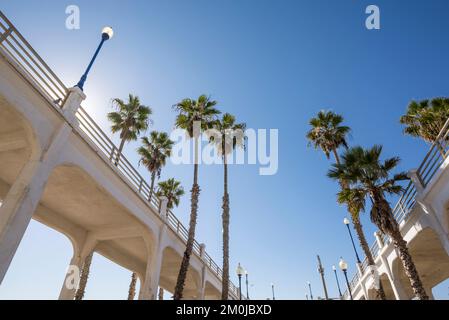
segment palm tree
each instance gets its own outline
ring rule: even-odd
[[[400,123],[405,125],[404,133],[415,137],[419,137],[425,140],[426,142],[431,143],[435,142],[441,130],[449,117],[449,98],[435,98],[431,100],[424,100],[419,102],[413,101],[410,103],[407,109],[407,113],[400,118]]]
[[[394,246],[398,251],[406,274],[410,281],[411,286],[416,297],[422,300],[427,300],[428,298],[410,254],[407,247],[407,243],[403,238],[400,232],[399,225],[395,219],[390,205],[385,198],[385,194],[400,194],[404,188],[396,183],[408,179],[406,173],[401,173],[393,175],[390,173],[397,166],[400,161],[399,157],[394,157],[381,162],[380,157],[383,148],[377,145],[372,148],[366,150],[361,147],[355,147],[348,150],[344,153],[340,164],[334,164],[332,169],[328,171],[328,176],[333,179],[341,181],[347,181],[348,187],[341,191],[338,196],[339,202],[347,202],[356,203],[360,211],[365,210],[365,199],[370,198],[372,205],[370,215],[371,221],[378,227],[380,231],[389,236],[392,240]]]
[[[222,207],[223,247],[223,266],[222,289],[222,300],[227,300],[229,292],[229,233],[230,213],[228,187],[228,172],[227,157],[237,146],[244,147],[245,138],[244,137],[244,131],[246,127],[246,123],[236,123],[235,117],[229,113],[225,113],[222,117],[221,121],[217,120],[214,125],[214,130],[210,137],[211,142],[215,144],[220,155],[222,156],[224,168],[224,191]]]
[[[331,111],[320,111],[315,118],[312,118],[309,123],[311,128],[306,136],[309,141],[309,145],[313,145],[317,149],[321,149],[324,153],[327,159],[329,159],[331,153],[334,155],[336,163],[340,164],[338,149],[341,147],[348,148],[347,137],[350,132],[350,127],[342,125],[344,119],[342,116]],[[369,265],[375,265],[374,259],[372,255],[361,224],[358,212],[351,203],[348,203],[348,210],[361,247],[368,261]],[[380,299],[384,300],[387,298],[381,285],[377,291],[377,294]],[[341,179],[339,182],[343,189],[347,188],[347,182]]]
[[[184,287],[193,247],[197,220],[198,202],[200,190],[198,183],[198,160],[199,138],[199,129],[205,130],[210,128],[217,115],[220,113],[215,107],[217,103],[205,95],[201,95],[197,100],[187,98],[178,103],[174,106],[175,110],[179,113],[175,123],[176,127],[186,130],[190,138],[194,139],[194,170],[193,185],[191,191],[191,209],[189,226],[188,239],[176,283],[174,295],[174,299],[178,300],[182,299]]]
[[[135,295],[136,291],[137,275],[137,274],[133,272],[132,275],[131,283],[130,284],[128,296],[128,300],[134,300]]]
[[[165,181],[162,181],[158,183],[158,189],[156,193],[157,196],[159,197],[163,196],[167,198],[167,208],[170,209],[174,208],[174,206],[179,206],[180,200],[180,199],[184,194],[185,193],[183,187],[181,186],[179,181],[177,181],[173,178],[172,178]]]
[[[126,104],[122,99],[117,98],[113,99],[113,105],[116,107],[117,111],[108,113],[107,117],[112,123],[111,129],[112,133],[120,132],[120,143],[115,161],[115,165],[118,165],[125,142],[130,141],[136,141],[141,131],[146,131],[152,121],[149,118],[152,113],[152,108],[142,105],[141,105],[139,97],[129,94],[128,101]],[[113,155],[111,155],[112,160]]]
[[[93,256],[93,252],[92,251],[85,259],[81,273],[80,278],[79,286],[75,294],[75,300],[83,300],[87,283],[90,271],[90,268]]]
[[[151,174],[151,180],[148,200],[151,201],[154,190],[154,184],[156,175],[159,179],[162,168],[166,163],[167,157],[170,157],[172,148],[174,142],[170,140],[167,133],[163,132],[152,131],[149,137],[143,137],[142,140],[143,145],[136,150],[140,156],[139,164],[141,163],[148,169]],[[135,295],[135,290],[137,279],[137,274],[133,272],[129,289],[128,300],[133,300]]]
[[[152,131],[149,137],[142,137],[142,146],[138,148],[137,152],[140,156],[139,164],[141,163],[148,169],[151,174],[151,179],[149,195],[150,202],[154,191],[154,184],[156,175],[159,179],[162,167],[166,165],[166,159],[171,156],[171,152],[174,142],[170,140],[167,133],[163,132]]]

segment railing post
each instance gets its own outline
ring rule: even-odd
[[[160,198],[159,196],[160,202],[160,214],[162,218],[166,223],[167,220],[168,209],[167,207],[168,201],[167,197],[163,196],[161,196]]]
[[[377,244],[379,248],[379,256],[380,254],[380,253],[384,246],[384,244],[383,240],[381,236],[381,232],[380,231],[376,231],[375,233],[374,231],[374,234]],[[374,260],[376,257],[373,256]]]
[[[75,124],[76,118],[76,113],[81,104],[82,101],[86,99],[86,95],[77,87],[73,87],[68,89],[67,96],[62,107],[63,112],[69,122],[73,125]]]
[[[407,174],[408,176],[411,180],[416,189],[418,195],[422,194],[422,193],[424,189],[424,184],[421,178],[417,169],[411,169]]]
[[[113,145],[111,151],[109,159],[111,161],[113,161],[114,156],[116,147],[114,146],[116,145]]]

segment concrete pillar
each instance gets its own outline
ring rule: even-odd
[[[423,187],[422,181],[419,175],[418,174],[417,169],[412,169],[407,174],[410,179],[414,185],[417,192],[418,196],[422,194],[424,190],[424,185]]]
[[[73,300],[75,296],[78,287],[82,269],[85,260],[88,255],[94,250],[96,245],[99,242],[89,234],[87,234],[84,243],[80,245],[75,246],[73,255],[69,264],[59,296],[59,300]]]
[[[75,124],[76,122],[76,117],[75,115],[83,100],[85,100],[86,96],[82,90],[77,87],[73,87],[68,89],[68,95],[62,107],[63,112],[66,118],[71,124]]]
[[[379,230],[375,232],[374,233],[374,234],[377,244],[379,248],[379,254],[381,254],[381,252],[384,246],[385,245],[381,236],[381,232]],[[373,257],[374,259],[377,257]]]
[[[161,196],[160,198],[159,196],[160,202],[160,213],[162,218],[166,223],[168,210],[167,204],[168,206],[168,201],[167,197],[163,196]]]
[[[409,298],[406,293],[403,287],[398,275],[394,275],[390,267],[386,258],[382,255],[380,255],[380,257],[382,264],[385,268],[387,276],[391,286],[393,292],[395,296],[396,300],[409,300]]]
[[[70,127],[65,121],[55,133],[47,145],[47,149],[37,154],[32,155],[32,159],[24,166],[8,192],[0,208],[0,284],[1,284],[17,249],[43,193],[47,181],[51,171],[56,164],[59,158],[60,152],[67,140],[71,132]],[[80,94],[76,89],[71,89],[64,105],[64,112],[67,117],[74,118],[73,112],[77,110],[81,101],[86,96]]]
[[[141,286],[139,294],[139,300],[153,300],[157,299],[157,293],[159,285],[160,276],[163,257],[163,252],[164,248],[163,244],[167,226],[163,225],[160,230],[158,239],[157,243],[153,246],[153,250],[148,255],[146,270]]]

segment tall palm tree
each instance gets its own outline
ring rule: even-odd
[[[385,194],[399,194],[403,191],[403,187],[396,183],[408,179],[406,173],[401,173],[392,175],[391,171],[396,168],[400,160],[397,156],[381,162],[380,158],[383,147],[377,145],[368,150],[361,147],[355,147],[348,150],[344,153],[340,164],[334,164],[332,169],[328,173],[329,177],[339,181],[343,180],[348,182],[348,187],[341,191],[338,196],[339,202],[344,202],[349,201],[356,204],[362,212],[365,208],[365,199],[370,199],[372,206],[370,213],[371,221],[378,227],[380,231],[389,236],[392,240],[394,246],[398,251],[406,274],[410,281],[411,286],[416,297],[422,300],[427,300],[428,298],[410,254],[407,247],[407,243],[403,238],[400,232],[399,225],[395,219],[390,205],[385,198]]]
[[[93,252],[86,257],[84,262],[83,265],[80,277],[79,287],[76,291],[75,296],[75,300],[83,300],[87,283],[90,271],[90,268],[93,256]]]
[[[225,113],[221,120],[217,120],[214,124],[214,130],[210,137],[211,142],[214,143],[220,155],[222,156],[224,168],[224,192],[222,206],[223,248],[223,266],[222,289],[222,300],[227,300],[229,293],[229,233],[230,213],[228,187],[228,171],[227,156],[238,146],[244,148],[245,137],[244,136],[244,131],[246,127],[246,123],[236,123],[235,117],[229,113]]]
[[[158,189],[156,193],[158,197],[165,196],[167,199],[167,208],[170,209],[174,208],[174,206],[179,206],[180,200],[180,199],[185,193],[185,192],[179,181],[177,181],[173,178],[172,178],[165,181],[162,181],[158,183]]]
[[[152,131],[149,137],[142,137],[142,146],[138,148],[137,152],[140,156],[139,164],[141,163],[148,169],[151,174],[151,179],[149,195],[149,200],[151,200],[154,190],[154,186],[156,175],[159,179],[162,168],[166,163],[166,159],[171,156],[172,147],[174,143],[169,137],[167,133],[163,132]]]
[[[437,138],[441,130],[449,117],[449,98],[435,98],[431,100],[413,101],[408,106],[406,114],[400,118],[400,123],[405,125],[404,133],[415,137],[419,137],[429,143],[433,143]]]
[[[173,106],[178,113],[175,124],[177,128],[184,129],[194,141],[194,170],[193,185],[191,191],[191,209],[189,226],[188,239],[179,272],[175,288],[174,299],[178,300],[182,299],[185,282],[193,248],[197,218],[198,204],[200,189],[198,183],[198,165],[199,135],[197,125],[203,130],[210,128],[217,115],[220,113],[215,107],[217,103],[205,95],[201,95],[197,100],[187,98]]]
[[[107,117],[112,123],[111,129],[112,133],[120,132],[120,143],[115,161],[116,166],[119,162],[121,153],[123,149],[125,142],[136,141],[141,131],[146,131],[152,121],[149,118],[152,113],[152,109],[147,106],[141,105],[139,97],[129,94],[128,101],[126,104],[122,99],[117,98],[113,99],[113,105],[118,110],[116,111],[108,113]]]
[[[309,121],[311,128],[306,137],[309,141],[309,145],[313,145],[317,149],[321,149],[324,153],[327,159],[329,159],[331,153],[334,155],[336,163],[340,165],[340,159],[338,153],[338,149],[341,147],[348,148],[347,137],[350,132],[350,128],[342,124],[344,120],[342,116],[331,111],[320,111],[317,115]],[[359,213],[351,203],[347,203],[348,210],[361,247],[368,261],[369,265],[375,265],[374,259],[372,255],[359,217]],[[376,290],[379,298],[385,301],[386,297],[384,291],[380,284],[380,288]],[[342,188],[347,188],[347,182],[341,179],[339,182]]]

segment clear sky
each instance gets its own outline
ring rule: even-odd
[[[236,283],[235,268],[239,261],[249,271],[252,298],[266,299],[271,296],[270,282],[275,282],[277,298],[304,299],[307,288],[306,282],[311,280],[315,297],[323,295],[316,267],[316,253],[321,255],[331,296],[338,296],[331,267],[342,256],[350,262],[350,275],[355,271],[354,256],[343,222],[346,210],[335,203],[337,185],[325,177],[329,164],[323,154],[307,147],[305,137],[309,119],[321,109],[329,109],[342,114],[353,131],[350,144],[384,144],[384,156],[401,156],[401,170],[418,167],[428,147],[418,140],[403,135],[398,120],[411,100],[448,95],[449,2],[445,0],[417,1],[348,0],[332,1],[201,0],[181,1],[49,1],[1,0],[1,8],[62,80],[69,86],[76,84],[98,43],[101,27],[111,25],[115,31],[114,39],[106,43],[84,87],[88,98],[82,105],[105,130],[109,129],[105,114],[111,110],[110,99],[133,93],[154,110],[154,130],[172,130],[175,115],[171,106],[182,98],[208,94],[218,101],[220,109],[232,113],[251,128],[279,128],[279,172],[273,176],[259,176],[257,166],[232,166],[229,173],[231,205],[231,277]],[[72,249],[67,239],[37,222],[32,222],[0,290],[0,298],[57,298]],[[221,265],[221,224],[222,166],[203,167],[199,168],[201,191],[197,239],[206,243],[209,254]],[[87,299],[126,299],[130,273],[96,254],[87,289]],[[176,177],[190,191],[193,167],[169,165],[162,172],[162,179]],[[370,31],[365,28],[365,8],[370,4],[379,5],[381,12],[381,30]],[[81,9],[81,30],[67,30],[65,8],[72,3]],[[189,200],[187,195],[175,212],[183,221],[188,222]],[[449,283],[444,283],[434,290],[435,298],[449,298]],[[362,220],[371,243],[375,229],[366,214]],[[127,156],[137,163],[136,142],[125,146]]]

